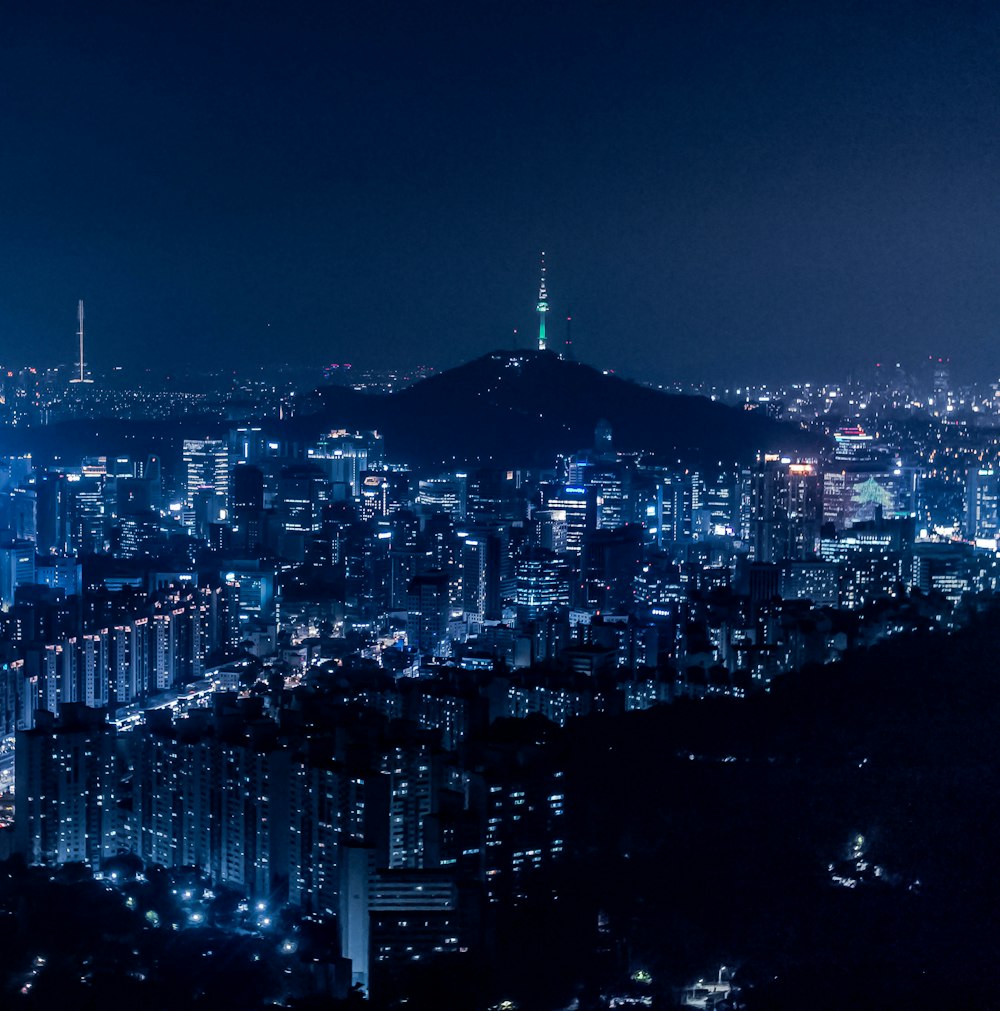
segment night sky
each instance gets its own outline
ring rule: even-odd
[[[580,358],[658,380],[839,378],[865,362],[951,353],[958,375],[1000,375],[1000,10],[993,4],[520,3],[144,2],[5,4],[0,35],[0,361],[49,363],[73,358],[76,299],[85,298],[92,364],[271,362],[455,363],[510,343],[516,326],[525,346],[534,336],[538,252],[548,253],[552,336],[560,339],[569,308]]]

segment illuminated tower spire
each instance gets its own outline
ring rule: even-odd
[[[539,316],[539,327],[538,350],[542,351],[546,350],[546,338],[545,315],[549,308],[547,300],[545,255],[544,250],[541,255],[541,273],[538,298],[537,309]]]
[[[71,383],[89,383],[93,381],[85,377],[84,338],[84,304],[82,298],[78,303],[78,315],[79,365],[79,377],[71,380]]]

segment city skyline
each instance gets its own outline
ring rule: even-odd
[[[978,861],[992,861],[992,815],[978,837],[983,777],[996,763],[990,703],[1000,615],[1000,405],[995,388],[958,389],[944,360],[915,378],[893,371],[863,386],[807,385],[742,397],[678,397],[536,348],[494,352],[376,399],[335,381],[304,397],[275,378],[184,394],[73,384],[70,375],[0,374],[0,859],[5,873],[0,905],[12,939],[0,961],[0,994],[108,1007],[335,1007],[488,1009],[640,1006],[701,1007],[713,992],[735,1006],[773,1011],[787,972],[836,972],[834,1007],[852,1007],[886,918],[907,917],[884,974],[893,993],[952,992],[955,973],[988,981],[995,888],[972,908],[964,897]],[[929,974],[924,951],[944,952]]]
[[[1000,10],[976,4],[819,5],[528,0],[458,5],[435,0],[40,3],[5,10],[0,55],[0,1006],[238,1011],[604,1011],[624,1007],[766,1011],[817,1008],[993,1006],[1000,809],[996,668],[1000,620]]]

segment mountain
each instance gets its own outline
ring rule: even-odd
[[[593,445],[596,424],[603,419],[611,425],[616,450],[639,451],[692,466],[715,461],[749,461],[759,449],[786,453],[816,451],[821,444],[817,437],[794,426],[697,397],[669,394],[539,351],[496,351],[389,395],[372,395],[341,387],[325,387],[305,397],[294,426],[304,432],[317,426],[379,431],[384,435],[389,456],[422,467],[492,465],[505,467],[548,465],[557,454],[573,452]]]

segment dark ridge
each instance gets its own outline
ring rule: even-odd
[[[259,422],[272,437],[293,442],[311,441],[330,429],[377,430],[384,436],[389,458],[424,470],[482,465],[505,467],[550,466],[555,456],[592,446],[598,421],[610,423],[616,450],[647,453],[663,462],[697,466],[718,462],[749,462],[758,451],[815,453],[823,446],[820,438],[798,427],[698,397],[668,394],[582,364],[563,361],[549,351],[496,351],[391,394],[370,394],[339,386],[323,387],[303,397],[296,418]],[[0,446],[5,454],[30,452],[41,464],[88,455],[127,453],[139,458],[155,452],[169,465],[176,461],[183,437],[223,437],[237,419],[193,415],[179,419],[157,420],[92,419],[3,430]]]
[[[777,422],[758,413],[745,412],[700,397],[672,395],[576,363],[563,361],[549,351],[496,351],[392,394],[370,395],[339,387],[322,388],[305,398],[296,426],[377,429],[384,435],[389,457],[422,466],[491,464],[511,467],[549,464],[554,456],[593,445],[595,425],[602,419],[610,423],[616,450],[642,452],[688,464],[749,461],[757,451],[814,452],[822,445],[815,436],[795,426]]]

